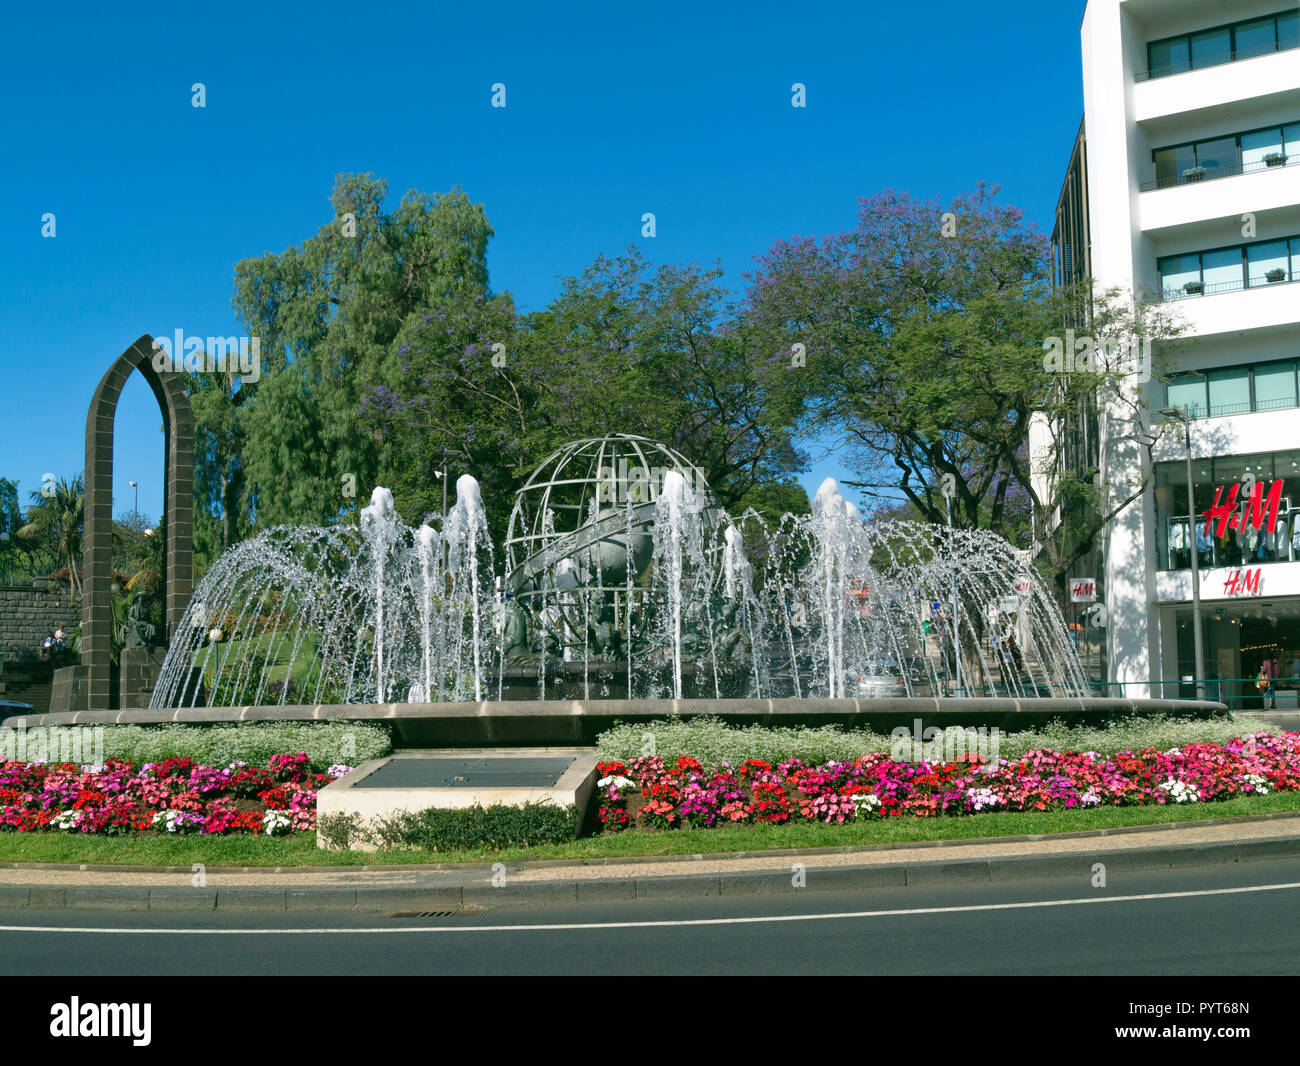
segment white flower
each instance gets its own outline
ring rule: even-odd
[[[876,794],[872,793],[854,793],[851,797],[858,813],[871,813],[878,809],[881,805],[880,797]]]
[[[967,796],[973,810],[978,811],[999,805],[1000,799],[991,789],[985,788],[968,790]]]
[[[73,830],[76,826],[78,817],[80,812],[71,810],[61,812],[53,818],[51,824],[57,828],[68,830]]]
[[[1191,785],[1171,778],[1161,783],[1157,787],[1169,793],[1176,803],[1197,802],[1200,798],[1199,792]]]
[[[1260,794],[1268,794],[1268,780],[1264,776],[1253,774],[1244,775],[1247,786],[1245,791],[1253,791]]]
[[[275,835],[280,832],[287,832],[291,826],[291,817],[287,811],[267,809],[263,817],[263,825],[267,835]]]
[[[608,776],[597,781],[597,787],[602,788],[607,788],[612,784],[614,787],[626,789],[635,788],[635,783],[627,778],[620,776]]]

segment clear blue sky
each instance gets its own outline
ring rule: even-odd
[[[109,363],[140,334],[240,334],[229,305],[236,260],[299,243],[332,216],[327,198],[336,172],[374,172],[397,198],[409,187],[435,193],[458,185],[485,208],[497,234],[488,254],[493,289],[510,291],[524,310],[543,308],[557,293],[556,278],[639,241],[652,261],[721,261],[732,286],[774,240],[850,227],[858,197],[891,187],[945,199],[987,179],[1047,231],[1081,111],[1079,28],[1084,0],[910,5],[773,3],[616,5],[584,4],[414,4],[405,10],[354,4],[9,5],[0,44],[0,138],[6,159],[0,176],[0,369],[0,475],[19,479],[24,501],[46,472],[71,477],[84,466],[84,424],[89,397]],[[161,419],[150,391],[136,374],[118,407],[114,513],[132,508],[131,478],[140,481],[140,509],[156,518],[161,508]],[[804,478],[810,488],[842,468],[831,458]],[[493,82],[507,85],[507,108],[489,107]],[[807,108],[791,108],[791,84],[807,85]],[[657,215],[657,237],[641,239],[641,215]],[[206,85],[207,107],[190,106],[194,82]],[[44,213],[56,214],[56,237],[41,237]]]

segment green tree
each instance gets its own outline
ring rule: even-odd
[[[32,504],[28,510],[25,523],[17,531],[17,536],[34,547],[44,550],[53,559],[56,569],[67,569],[69,583],[74,595],[80,596],[82,585],[80,572],[84,526],[84,488],[82,475],[78,474],[73,480],[61,479],[31,493]]]
[[[236,266],[234,307],[250,336],[260,339],[264,378],[251,387],[241,413],[243,497],[237,510],[262,527],[283,522],[330,521],[353,505],[342,490],[351,481],[362,487],[374,484],[380,472],[380,441],[362,429],[362,398],[383,382],[382,369],[399,336],[449,297],[487,293],[486,249],[493,232],[482,209],[458,190],[434,197],[410,190],[395,211],[386,211],[387,183],[368,175],[340,175],[331,194],[334,217],[299,246],[242,261]],[[204,431],[216,437],[224,424],[218,412],[205,413]]]
[[[1065,500],[1096,492],[1082,478],[1045,475],[1066,466],[1064,427],[1079,413],[1140,400],[1132,395],[1123,359],[1097,361],[1081,374],[1049,369],[1044,351],[1080,304],[1079,292],[1052,289],[1048,245],[1017,209],[996,203],[997,189],[983,185],[946,205],[890,191],[862,200],[855,228],[817,241],[807,238],[774,244],[750,282],[749,313],[764,328],[806,345],[813,408],[823,425],[837,427],[851,444],[859,480],[847,482],[880,499],[903,498],[923,519],[940,524],[947,520],[942,484],[950,476],[954,489],[953,524],[998,530],[1023,549],[1031,547],[1031,529],[1041,534]],[[1156,308],[1114,291],[1089,295],[1095,310],[1090,325],[1101,350],[1134,337],[1160,345],[1177,333],[1172,321]],[[1050,570],[1062,580],[1080,546],[1057,545],[1050,554]],[[1094,517],[1104,525],[1117,511],[1103,506]],[[1083,544],[1100,528],[1074,529]],[[1034,421],[1049,431],[1031,442]]]

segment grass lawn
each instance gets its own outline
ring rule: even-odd
[[[329,852],[315,847],[315,833],[300,833],[287,837],[168,837],[162,836],[96,837],[58,832],[0,834],[0,863],[44,862],[188,867],[197,862],[210,866],[332,866],[571,859],[577,861],[620,857],[706,854],[777,849],[883,845],[1055,833],[1247,816],[1300,810],[1300,792],[1238,798],[1218,803],[1066,811],[997,813],[927,819],[895,818],[833,825],[811,824],[729,826],[715,829],[655,831],[636,830],[527,849],[434,852],[410,850],[375,853]]]

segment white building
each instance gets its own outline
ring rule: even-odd
[[[1099,286],[1151,291],[1175,303],[1187,328],[1172,360],[1157,364],[1157,380],[1142,385],[1152,418],[1170,405],[1190,409],[1194,489],[1209,692],[1239,705],[1259,705],[1254,683],[1226,685],[1227,678],[1254,678],[1263,660],[1277,658],[1284,676],[1300,669],[1300,548],[1300,284],[1300,12],[1296,0],[1089,0],[1081,29],[1085,120],[1063,196],[1074,208],[1058,212],[1058,272],[1093,274]],[[1102,547],[1101,584],[1109,615],[1107,658],[1112,693],[1132,696],[1192,694],[1179,680],[1193,675],[1191,544],[1183,431],[1174,424],[1156,446],[1148,491],[1109,525]],[[1141,448],[1126,445],[1103,425],[1099,459],[1104,486],[1121,499],[1143,476]],[[1216,502],[1245,502],[1252,480],[1262,489],[1259,509],[1225,507],[1206,538],[1204,513]],[[1294,705],[1295,693],[1282,685],[1278,704]],[[1271,522],[1270,491],[1278,504]]]

